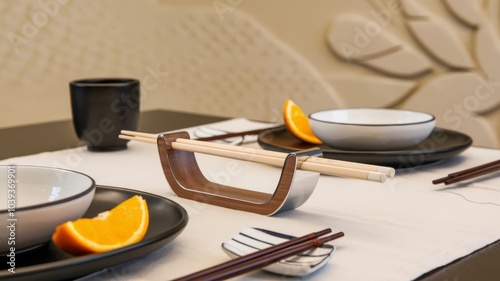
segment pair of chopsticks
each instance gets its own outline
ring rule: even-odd
[[[480,176],[484,175],[500,170],[500,159],[495,161],[491,162],[460,171],[453,173],[451,173],[446,176],[432,181],[433,184],[439,184],[443,183],[446,185],[474,178]]]
[[[340,232],[321,238],[332,230],[328,228],[323,230],[292,239],[287,241],[258,251],[229,261],[173,280],[176,281],[199,281],[222,280],[229,278],[257,269],[279,261],[288,257],[299,254],[313,248],[321,246],[325,243],[344,236],[344,232]]]
[[[173,149],[206,154],[271,165],[279,167],[283,167],[283,162],[288,154],[280,152],[270,151],[210,142],[190,139],[178,138],[172,144]],[[394,168],[379,166],[315,157],[298,158],[298,169],[343,177],[361,179],[378,182],[385,182],[387,177],[392,177],[396,174]],[[118,138],[156,144],[158,135],[132,131],[122,130]]]
[[[279,125],[279,126],[272,127],[259,129],[250,130],[238,132],[234,132],[217,135],[206,137],[197,138],[196,140],[204,141],[208,141],[224,139],[236,137],[243,137],[249,135],[256,135],[268,130],[278,129],[279,128],[283,127],[283,125]]]

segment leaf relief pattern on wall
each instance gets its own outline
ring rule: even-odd
[[[355,63],[366,70],[328,77],[329,81],[342,96],[350,107],[368,106],[400,108],[428,112],[436,116],[438,126],[466,133],[474,137],[474,145],[493,147],[499,147],[500,132],[495,128],[497,112],[500,108],[500,34],[498,30],[498,20],[500,5],[493,1],[465,0],[443,0],[438,3],[448,15],[440,15],[420,1],[412,0],[399,0],[399,13],[392,14],[391,25],[396,17],[404,23],[408,36],[403,39],[382,23],[358,14],[339,14],[332,22],[326,37],[327,44],[335,55],[349,63]],[[377,10],[386,9],[387,1],[375,0],[367,0]]]

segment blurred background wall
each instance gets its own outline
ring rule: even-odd
[[[500,38],[499,28],[500,1],[488,0],[314,0],[103,0],[99,1],[81,0],[0,1],[0,128],[25,125],[71,118],[68,81],[91,77],[138,77],[142,84],[141,110],[166,109],[231,117],[240,116],[264,121],[281,122],[281,107],[285,99],[291,98],[307,113],[326,108],[357,107],[389,107],[419,110],[434,114],[438,120],[438,126],[467,133],[473,137],[475,146],[500,147]]]

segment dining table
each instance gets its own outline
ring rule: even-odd
[[[77,171],[89,175],[103,191],[115,188],[131,193],[142,193],[167,200],[187,213],[186,224],[168,243],[158,244],[141,254],[122,254],[120,260],[107,266],[95,266],[87,261],[102,258],[98,263],[106,264],[106,257],[92,256],[84,258],[67,256],[54,263],[34,253],[24,271],[22,265],[16,269],[20,273],[0,272],[0,280],[37,280],[37,276],[49,276],[53,279],[100,280],[172,280],[231,259],[221,246],[243,230],[252,227],[298,236],[329,227],[335,232],[343,232],[345,236],[329,243],[335,248],[328,262],[312,273],[300,276],[282,275],[259,269],[239,275],[233,280],[418,280],[433,281],[500,280],[500,174],[494,173],[455,184],[437,185],[431,181],[453,172],[500,159],[500,149],[471,146],[458,153],[430,163],[396,168],[396,175],[383,183],[321,174],[310,197],[302,205],[269,216],[180,197],[173,191],[165,177],[157,146],[153,144],[130,141],[126,150],[103,152],[90,151],[77,139],[71,120],[61,120],[0,129],[0,165],[24,165],[47,166]],[[138,131],[156,134],[185,131],[194,137],[209,131],[234,132],[277,125],[240,118],[234,118],[168,110],[149,110],[141,112]],[[279,167],[203,154],[196,154],[197,163],[207,178],[242,189],[273,192],[282,171]],[[250,136],[235,144],[256,149],[265,149],[258,141],[258,136]],[[77,266],[80,262],[85,270],[73,277],[67,268],[68,264]],[[17,256],[18,260],[29,257],[29,252]],[[152,220],[149,224],[162,225],[164,221]]]

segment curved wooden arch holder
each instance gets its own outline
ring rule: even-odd
[[[173,150],[171,143],[178,138],[189,138],[189,134],[185,132],[179,132],[170,134],[158,135],[157,143],[160,159],[164,174],[173,191],[177,196],[206,203],[233,209],[251,212],[269,216],[281,212],[299,207],[308,199],[313,192],[319,178],[319,173],[297,170],[298,158],[321,155],[321,149],[308,150],[302,153],[290,153],[285,159],[280,178],[274,193],[266,193],[224,185],[207,180],[198,166],[194,153],[180,150]]]

